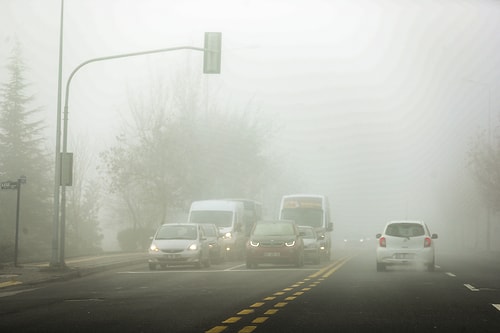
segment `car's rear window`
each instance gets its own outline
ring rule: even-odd
[[[412,237],[421,236],[425,235],[425,230],[421,224],[413,223],[393,223],[388,225],[386,229],[385,234],[389,236],[402,237]]]

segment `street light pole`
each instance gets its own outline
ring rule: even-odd
[[[486,87],[488,90],[488,149],[492,148],[491,147],[491,139],[492,135],[491,126],[491,102],[492,90],[491,85],[483,82],[469,79],[464,79],[467,81],[479,85]],[[490,239],[491,223],[491,219],[492,211],[491,204],[488,200],[487,205],[487,211],[486,234],[486,248],[488,252],[490,249]]]
[[[54,197],[53,218],[52,251],[52,255],[50,263],[50,267],[55,268],[61,265],[58,256],[59,242],[59,214],[60,192],[61,166],[60,154],[61,136],[61,103],[62,81],[62,67],[63,45],[63,24],[64,0],[61,0],[60,27],[59,54],[58,83],[57,111],[56,130],[55,164],[54,187]]]
[[[79,69],[88,64],[96,62],[114,59],[166,52],[186,49],[200,51],[204,51],[204,73],[209,74],[220,74],[221,33],[217,32],[205,32],[205,43],[204,48],[188,46],[173,47],[130,53],[94,58],[86,61],[77,66],[71,73],[66,84],[63,127],[63,136],[62,151],[56,163],[61,164],[61,160],[68,160],[60,156],[67,156],[68,109],[69,101],[69,92],[72,79]],[[59,165],[59,172],[61,191],[61,205],[60,228],[59,255],[59,262],[61,266],[65,266],[64,261],[65,235],[66,198],[66,185],[67,175],[62,175],[62,170],[67,170],[70,168]],[[56,180],[57,183],[57,175]]]

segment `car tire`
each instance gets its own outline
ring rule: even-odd
[[[149,263],[149,269],[152,270],[156,270],[156,264],[152,263]]]
[[[296,267],[299,268],[304,266],[304,257],[303,253],[299,255],[295,264]]]
[[[376,266],[377,272],[380,272],[385,271],[386,267],[385,264],[377,262]]]
[[[208,258],[203,262],[203,266],[206,268],[209,268],[211,266],[211,262],[210,257],[206,257]]]
[[[432,263],[428,264],[427,267],[427,271],[432,272],[435,270],[435,262],[433,259]]]
[[[202,266],[203,261],[202,258],[201,253],[200,255],[197,262],[195,262],[194,266],[196,269],[200,269]]]
[[[313,264],[320,264],[321,260],[321,256],[320,255],[316,255],[318,256],[314,257],[313,262]]]

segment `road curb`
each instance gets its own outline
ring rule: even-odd
[[[98,264],[86,266],[76,266],[66,267],[65,269],[39,268],[38,273],[45,276],[26,278],[21,274],[16,279],[12,279],[10,284],[8,283],[0,287],[0,290],[11,289],[9,288],[24,286],[34,286],[45,283],[58,282],[74,279],[113,269],[130,265],[138,264],[147,262],[147,257],[139,258]]]

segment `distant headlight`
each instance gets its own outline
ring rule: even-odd
[[[251,240],[249,242],[250,246],[254,247],[258,247],[259,246],[259,242]]]
[[[232,237],[232,236],[231,232],[228,232],[224,234],[223,238],[226,239],[231,239]]]
[[[150,250],[155,252],[159,252],[159,248],[154,244],[153,243],[150,247]]]
[[[189,250],[193,250],[193,251],[198,249],[198,244],[194,243],[192,244],[188,247]]]
[[[285,242],[285,245],[288,247],[293,247],[295,244],[296,243],[295,240],[293,240]]]

